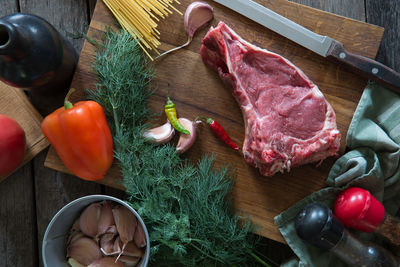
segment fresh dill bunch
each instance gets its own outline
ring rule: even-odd
[[[154,91],[149,87],[154,73],[142,51],[126,32],[107,31],[104,43],[98,47],[94,68],[99,78],[96,90],[88,91],[88,96],[102,105],[106,111],[113,134],[115,154],[121,169],[123,178],[122,182],[128,196],[128,202],[142,217],[148,229],[151,242],[151,261],[156,266],[251,266],[259,264],[251,255],[256,242],[256,235],[252,234],[250,222],[235,215],[229,195],[234,184],[233,176],[229,168],[213,169],[213,157],[205,156],[195,164],[180,157],[172,146],[168,145],[157,146],[148,142],[141,136],[148,127],[147,122],[153,117],[147,107],[148,98]]]

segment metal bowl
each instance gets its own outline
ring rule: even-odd
[[[79,216],[85,207],[94,202],[99,202],[104,200],[108,200],[116,202],[128,208],[136,217],[142,226],[146,237],[146,243],[145,254],[137,266],[142,267],[146,267],[148,264],[150,253],[150,243],[147,229],[143,221],[137,212],[125,202],[117,198],[105,195],[89,195],[75,200],[69,203],[57,212],[50,222],[45,232],[42,244],[42,256],[44,267],[64,266],[68,266],[66,255],[66,242],[69,231],[74,222]]]

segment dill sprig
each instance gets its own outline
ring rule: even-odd
[[[249,220],[238,217],[234,212],[229,196],[234,183],[233,175],[228,168],[213,168],[213,156],[205,156],[196,163],[181,158],[170,145],[157,146],[146,141],[141,135],[149,127],[146,123],[152,116],[147,107],[148,98],[154,91],[149,87],[154,73],[140,49],[127,33],[107,31],[103,44],[99,47],[94,65],[99,79],[96,90],[88,91],[89,97],[102,105],[106,111],[113,132],[115,156],[119,163],[123,178],[122,182],[128,196],[128,202],[142,217],[148,229],[151,241],[151,261],[158,266],[250,266],[260,264],[252,252],[258,238],[252,232]]]

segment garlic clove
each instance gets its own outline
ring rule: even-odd
[[[123,244],[119,236],[115,239],[113,246],[113,248],[114,252],[118,254],[122,254],[122,248]]]
[[[68,244],[71,244],[82,237],[86,236],[81,232],[75,231],[71,233],[68,240]]]
[[[114,243],[116,238],[115,234],[109,233],[102,235],[100,239],[100,249],[103,254],[107,256],[114,255],[115,255],[121,252],[119,251],[114,251]]]
[[[197,1],[190,4],[187,8],[185,12],[184,19],[184,26],[188,35],[188,40],[183,44],[179,46],[166,51],[156,57],[155,60],[169,53],[177,50],[187,46],[191,43],[195,32],[213,18],[213,8],[206,3]]]
[[[166,122],[166,123],[161,126],[154,128],[150,129],[143,134],[144,137],[154,143],[159,144],[163,144],[168,142],[173,138],[175,131],[169,121]]]
[[[185,12],[184,19],[184,25],[189,37],[189,40],[192,40],[194,33],[208,22],[213,19],[213,8],[208,4],[203,2],[195,1],[188,6]]]
[[[143,250],[136,246],[135,242],[131,241],[132,242],[128,242],[124,249],[122,253],[122,255],[134,257],[142,257],[143,255]]]
[[[137,226],[137,220],[135,216],[129,209],[124,206],[120,205],[116,206],[112,210],[114,217],[115,222],[119,236],[124,245],[124,246],[133,239],[134,234]]]
[[[109,227],[105,233],[110,233],[117,234],[117,232],[118,234],[117,229],[115,225],[113,225]]]
[[[80,231],[79,222],[79,217],[78,220],[77,218],[71,228],[71,231]]]
[[[143,228],[143,226],[138,221],[137,226],[134,235],[134,241],[137,247],[142,248],[146,246],[146,237]]]
[[[122,255],[119,259],[119,261],[123,262],[123,264],[124,262],[126,267],[136,266],[137,264],[140,260],[140,258],[136,257],[126,256]]]
[[[80,216],[79,221],[79,227],[83,233],[91,237],[95,237],[97,235],[98,229],[98,224],[101,213],[101,208],[102,208],[101,204],[96,202],[91,204],[83,210],[83,211]]]
[[[107,230],[111,228],[115,225],[113,214],[112,211],[111,203],[108,201],[104,201],[102,204],[100,217],[99,220],[98,225],[97,236],[99,236],[109,231]]]
[[[197,134],[196,126],[196,122],[193,122],[185,118],[179,118],[179,122],[183,125],[185,129],[187,129],[190,133],[189,135],[183,134],[180,135],[176,149],[177,153],[180,154],[186,152],[193,144],[196,138]]]
[[[81,237],[69,245],[67,249],[67,257],[70,257],[74,259],[78,262],[84,265],[88,265],[94,261],[102,257],[102,255],[100,249],[94,240],[90,238],[86,237]]]
[[[124,263],[120,261],[116,261],[116,258],[112,257],[104,257],[102,258],[97,260],[88,265],[88,267],[125,267]]]
[[[69,258],[68,260],[68,264],[69,263],[71,267],[84,267],[86,266],[79,263],[79,262],[72,258]]]

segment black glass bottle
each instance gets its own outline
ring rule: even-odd
[[[399,259],[394,256],[386,249],[373,243],[363,243],[350,233],[326,205],[318,203],[310,203],[304,207],[296,217],[295,226],[296,231],[299,237],[309,243],[324,250],[328,250],[333,253],[349,265],[357,267],[363,266],[368,267],[398,267],[400,264]]]
[[[63,99],[69,87],[76,64],[78,60],[78,56],[72,45],[49,23],[45,20],[35,15],[20,13],[11,15],[0,18],[0,80],[12,86],[26,89],[31,98],[32,103],[37,107],[40,112],[46,114],[63,104]]]

